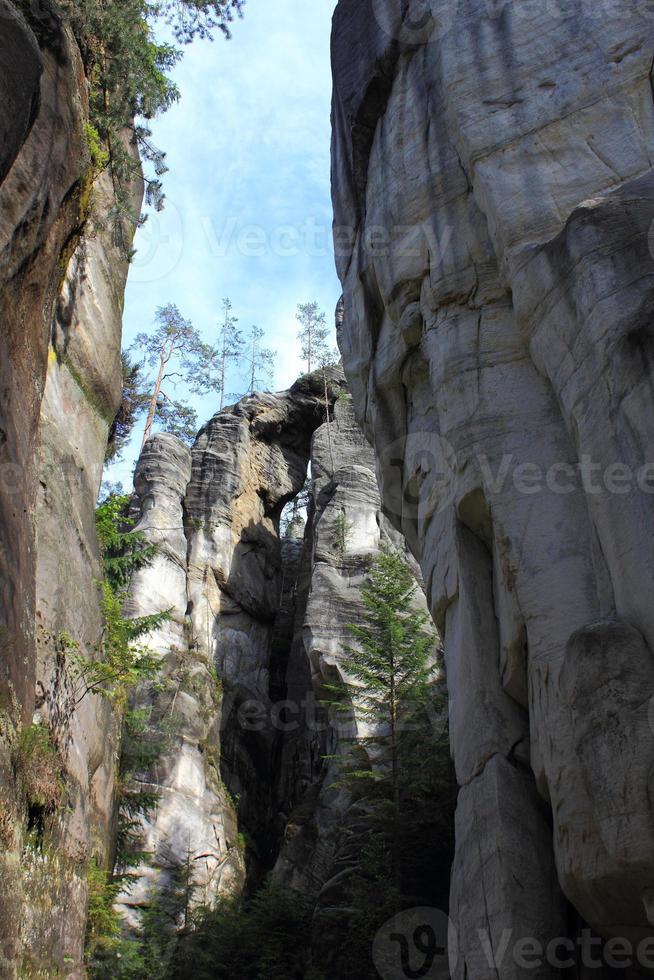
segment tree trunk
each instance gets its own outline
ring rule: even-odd
[[[223,346],[221,368],[221,383],[220,388],[221,392],[220,401],[220,411],[224,408],[225,385],[226,367],[226,351],[225,342],[223,339]]]
[[[395,681],[395,667],[394,658],[391,653],[391,675],[389,704],[390,710],[391,765],[392,769],[393,812],[392,858],[393,878],[395,886],[399,893],[401,889],[401,875],[399,845],[400,798],[398,749],[397,740],[397,707]]]
[[[327,384],[326,370],[323,368],[323,376],[325,396],[326,414],[326,420],[328,437],[328,441],[332,470],[332,478],[334,477],[335,471],[335,463],[334,458],[329,415],[329,400]]]
[[[171,355],[165,357],[165,349],[162,349],[160,356],[160,365],[158,375],[149,408],[142,442],[142,448],[149,439],[163,380],[165,370],[165,366]]]

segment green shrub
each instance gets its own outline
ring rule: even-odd
[[[51,732],[44,724],[33,724],[20,729],[14,750],[14,763],[19,774],[29,807],[52,813],[61,802],[64,790],[63,767],[61,756],[51,737]]]

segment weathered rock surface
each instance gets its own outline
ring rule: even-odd
[[[143,849],[153,857],[138,870],[139,880],[121,899],[130,923],[139,924],[130,911],[149,902],[156,890],[166,884],[172,868],[192,860],[197,882],[205,899],[237,889],[243,881],[243,859],[237,844],[236,818],[221,781],[219,755],[220,692],[213,662],[193,641],[188,618],[187,550],[184,503],[191,474],[191,451],[176,437],[158,433],[146,443],[135,473],[135,488],[140,519],[135,527],[160,549],[152,563],[134,575],[127,614],[142,615],[169,610],[172,618],[148,637],[148,647],[161,657],[161,672],[156,684],[144,683],[134,698],[136,708],[148,711],[151,726],[166,724],[169,736],[150,770],[135,773],[139,789],[158,793],[157,807],[145,821]]]
[[[340,0],[334,16],[333,190],[338,265],[345,295],[340,346],[358,417],[375,448],[384,509],[418,558],[446,651],[454,758],[461,786],[453,901],[461,948],[456,976],[521,976],[511,955],[494,969],[485,959],[479,931],[548,940],[566,934],[565,908],[553,885],[553,874],[583,920],[604,937],[644,938],[652,932],[646,906],[654,878],[654,825],[647,781],[654,761],[654,737],[646,716],[652,691],[652,477],[653,423],[651,332],[654,274],[649,232],[654,218],[654,110],[651,75],[654,23],[647,5],[531,2]],[[553,822],[541,817],[544,800]]]
[[[166,885],[175,868],[191,861],[203,901],[257,886],[269,869],[277,882],[309,899],[317,907],[314,951],[323,966],[325,956],[335,961],[329,976],[340,976],[334,930],[347,929],[342,884],[356,862],[350,794],[336,785],[338,768],[324,757],[345,751],[343,737],[366,725],[364,719],[334,720],[325,709],[326,685],[344,677],[343,649],[351,640],[349,625],[363,617],[360,590],[372,561],[384,542],[405,545],[382,513],[372,451],[355,420],[340,371],[334,371],[330,385],[331,423],[326,425],[322,378],[301,379],[288,393],[255,395],[217,414],[200,432],[191,452],[175,437],[155,434],[144,447],[135,476],[137,529],[161,548],[153,563],[134,575],[128,612],[139,616],[170,608],[173,619],[150,636],[147,644],[161,656],[161,673],[155,685],[142,685],[133,706],[149,710],[152,722],[172,721],[173,734],[160,758],[137,778],[141,787],[159,794],[157,806],[143,824],[144,848],[154,859],[140,869],[138,882],[121,899],[127,922],[137,924],[135,911]],[[279,523],[283,508],[302,489],[310,463],[311,490],[306,526],[300,515],[280,542]],[[416,608],[427,608],[421,591]]]
[[[242,889],[245,878],[244,845],[236,818],[251,840],[251,860],[262,869],[271,859],[265,852],[271,812],[276,733],[272,720],[275,681],[273,655],[277,617],[284,583],[279,521],[284,505],[299,492],[306,478],[312,434],[325,412],[321,378],[308,378],[281,395],[257,394],[217,414],[200,432],[191,453],[174,437],[158,434],[146,443],[137,468],[135,483],[140,519],[136,528],[162,549],[152,565],[137,573],[131,587],[131,611],[139,615],[171,609],[173,619],[148,640],[148,645],[161,655],[163,692],[139,691],[136,707],[152,707],[153,717],[172,717],[175,729],[170,745],[149,773],[142,776],[143,784],[159,793],[160,801],[145,828],[147,850],[155,855],[153,866],[142,868],[141,880],[124,899],[125,906],[139,906],[190,853],[204,900]]]
[[[284,834],[274,872],[275,880],[309,898],[315,906],[312,946],[313,960],[330,980],[347,975],[348,964],[343,962],[341,945],[351,926],[348,883],[361,858],[362,849],[369,840],[370,827],[348,789],[342,783],[339,763],[329,760],[350,753],[350,738],[371,735],[370,721],[353,704],[351,716],[331,712],[323,705],[332,698],[328,686],[350,680],[344,665],[345,649],[352,644],[351,624],[365,621],[361,590],[374,559],[384,546],[392,546],[408,555],[403,540],[383,514],[375,473],[374,455],[354,417],[350,397],[344,394],[335,402],[333,422],[321,426],[314,435],[311,457],[312,497],[308,513],[303,562],[297,579],[298,601],[295,636],[288,658],[286,681],[289,729],[281,732],[277,806],[285,821]],[[444,826],[448,823],[450,800],[434,799],[434,807],[442,809]],[[424,593],[416,591],[416,612],[427,611]],[[445,869],[440,893],[446,897],[449,878]],[[432,631],[434,654],[439,646],[436,630]],[[439,892],[439,882],[433,881],[433,892]]]
[[[0,4],[0,388],[0,754],[0,822],[3,831],[0,858],[0,974],[9,977],[42,971],[73,977],[82,976],[87,894],[85,868],[92,855],[102,863],[108,855],[117,731],[107,704],[89,695],[75,708],[64,664],[68,640],[89,656],[96,656],[102,631],[97,583],[101,572],[94,516],[109,428],[121,397],[120,349],[122,301],[128,263],[105,231],[85,226],[91,200],[102,210],[112,199],[109,178],[94,179],[84,127],[88,117],[87,83],[78,46],[49,0],[37,0],[29,5]],[[49,727],[61,755],[64,798],[58,812],[47,815],[47,843],[33,846],[42,822],[28,841],[23,838],[28,822],[24,797],[11,760],[17,729],[31,723],[36,710],[38,720]]]

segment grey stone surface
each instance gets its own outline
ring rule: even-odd
[[[196,864],[202,900],[241,891],[245,878],[244,847],[238,829],[245,830],[252,843],[251,861],[266,867],[268,826],[278,818],[271,812],[275,762],[276,732],[271,720],[276,686],[276,656],[283,656],[289,625],[278,624],[286,568],[278,532],[282,507],[300,491],[306,476],[312,433],[325,413],[321,379],[312,377],[279,394],[256,394],[216,414],[200,432],[191,452],[172,436],[154,435],[144,447],[135,475],[140,530],[161,548],[152,565],[138,572],[132,583],[129,609],[139,615],[171,608],[173,619],[150,637],[147,644],[161,656],[163,693],[153,695],[148,685],[137,694],[136,705],[153,709],[155,717],[174,716],[176,733],[170,746],[142,781],[160,794],[160,802],[144,827],[148,849],[155,854],[154,866],[140,868],[140,880],[122,900],[129,921],[135,922],[132,912],[189,853]],[[251,728],[241,721],[249,703],[255,705],[264,722]]]
[[[0,58],[3,68],[0,78],[0,182],[3,180],[16,157],[36,116],[39,99],[39,85],[42,68],[42,59],[34,34],[16,8],[6,0],[2,0],[0,7]]]
[[[481,852],[496,864],[487,898],[510,929],[519,886],[513,884],[514,860],[522,863],[531,883],[520,926],[547,944],[553,923],[541,912],[553,899],[549,861],[579,915],[604,937],[649,935],[643,879],[654,877],[652,813],[645,786],[654,758],[654,738],[643,713],[651,695],[653,497],[636,475],[652,458],[652,375],[650,327],[654,265],[651,250],[654,108],[651,85],[654,25],[649,7],[629,4],[487,3],[482,0],[431,3],[339,0],[334,19],[333,187],[338,266],[345,296],[340,345],[357,415],[375,448],[384,509],[418,558],[447,655],[454,757],[463,792],[460,825],[468,827],[464,801],[497,757],[520,768],[528,756],[540,795],[551,808],[554,839],[536,813],[540,803],[532,793],[522,801],[532,846],[521,852],[505,845],[517,831],[504,816],[508,801],[497,797],[495,821],[478,825],[476,847],[460,845],[452,891],[466,967],[478,975],[473,947],[479,912],[462,885],[483,874]],[[622,664],[608,686],[599,679],[608,651]],[[639,685],[643,702],[635,717],[621,717]],[[607,778],[611,765],[619,773],[629,750],[633,776]],[[592,726],[579,710],[596,691]],[[593,623],[617,618],[623,626],[597,629]],[[588,665],[589,676],[573,665],[578,656]]]

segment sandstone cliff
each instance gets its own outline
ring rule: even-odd
[[[340,344],[357,414],[374,446],[385,512],[403,534],[419,562],[446,652],[453,754],[461,790],[457,814],[457,852],[452,883],[452,914],[458,934],[456,977],[522,976],[511,954],[495,965],[484,953],[487,937],[497,952],[504,931],[541,942],[571,935],[569,906],[603,938],[622,937],[636,943],[650,934],[654,847],[650,782],[654,744],[648,707],[653,688],[652,526],[652,292],[651,222],[654,217],[654,109],[651,73],[654,39],[651,11],[638,4],[501,3],[340,0],[333,19],[333,190],[338,265],[345,295]],[[559,974],[553,963],[534,970],[539,977]]]
[[[255,395],[217,414],[200,432],[191,453],[175,436],[155,435],[145,446],[135,474],[137,529],[161,549],[153,564],[136,575],[132,583],[130,611],[140,615],[170,608],[173,619],[147,642],[161,655],[161,683],[139,690],[135,702],[138,708],[150,707],[158,717],[174,717],[175,731],[168,750],[141,779],[161,796],[145,830],[148,851],[154,854],[154,863],[142,867],[140,882],[123,899],[127,909],[141,904],[190,853],[204,900],[242,891],[245,879],[245,829],[251,844],[249,855],[256,868],[271,862],[266,850],[272,813],[276,736],[272,722],[275,675],[274,649],[280,642],[278,618],[285,574],[278,525],[284,505],[300,491],[306,476],[312,433],[326,413],[321,379],[311,377],[281,395]],[[261,722],[247,723],[248,706],[254,706]]]
[[[64,677],[65,646],[71,640],[90,657],[100,640],[101,622],[97,582],[101,575],[94,516],[108,434],[121,394],[120,350],[122,303],[128,262],[107,231],[88,223],[90,213],[101,214],[112,202],[109,178],[95,178],[85,130],[88,114],[87,83],[77,43],[46,0],[19,7],[4,0],[0,5],[0,568],[0,636],[0,841],[0,974],[12,978],[18,971],[59,970],[68,976],[81,976],[87,895],[85,868],[93,855],[102,863],[108,852],[117,733],[109,709],[98,698],[88,697],[73,712]],[[55,813],[42,813],[31,803],[16,761],[17,740],[34,718],[52,734],[60,760],[61,799]],[[135,187],[135,207],[140,203],[140,189]]]
[[[138,775],[141,787],[158,793],[157,803],[143,823],[144,849],[154,857],[138,869],[138,881],[120,898],[127,922],[137,926],[139,908],[151,903],[187,860],[194,866],[195,900],[207,901],[255,888],[270,869],[275,883],[306,898],[315,909],[315,936],[307,941],[325,977],[341,977],[337,937],[348,928],[343,887],[357,860],[356,829],[350,793],[336,785],[340,767],[328,758],[344,750],[341,738],[366,729],[362,719],[336,723],[324,706],[328,685],[346,677],[341,660],[351,639],[349,624],[362,621],[361,584],[384,542],[404,550],[403,540],[382,514],[372,452],[362,436],[337,370],[330,381],[330,421],[327,425],[321,376],[308,376],[285,393],[252,396],[216,415],[201,431],[190,453],[176,437],[157,434],[146,443],[135,473],[137,529],[160,548],[155,561],[133,577],[129,611],[137,616],[169,608],[173,618],[147,641],[161,658],[161,671],[154,684],[141,685],[133,707],[174,724],[172,738],[151,767]],[[283,507],[294,499],[303,485],[310,465],[311,490],[306,522],[299,514],[280,541],[279,528]],[[444,841],[441,892],[446,902],[450,854]],[[427,608],[421,591],[416,610]]]

